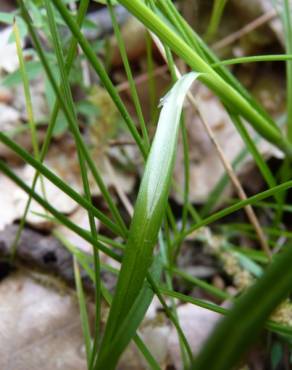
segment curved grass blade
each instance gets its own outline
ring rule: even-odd
[[[252,205],[262,200],[270,197],[276,194],[286,190],[292,187],[292,180],[283,183],[274,187],[259,193],[244,200],[238,202],[222,210],[217,212],[202,220],[198,222],[187,230],[181,235],[181,239],[186,237],[193,232],[204,226],[208,225],[216,221],[217,221],[226,216],[241,209],[247,205]]]
[[[277,146],[288,155],[292,157],[292,149],[288,140],[284,137],[276,126],[270,124],[264,115],[260,114],[258,110],[253,107],[242,94],[226,81],[203,59],[168,26],[152,11],[142,2],[137,0],[118,0],[124,6],[146,26],[153,32],[169,47],[189,65],[194,70],[203,73],[202,80],[212,91],[220,97],[223,102],[250,122],[254,129],[269,141]]]
[[[92,237],[90,233],[77,225],[64,215],[58,211],[40,196],[21,180],[9,167],[4,161],[0,160],[0,172],[2,172],[23,190],[29,195],[37,202],[46,210],[54,216],[59,222],[67,227],[78,235],[82,238],[87,241],[95,247],[99,249],[109,256],[113,258],[114,260],[121,261],[121,257],[114,252],[109,248],[97,240]]]
[[[215,36],[218,29],[219,24],[222,17],[225,6],[227,2],[227,0],[215,0],[213,4],[213,8],[212,10],[211,17],[206,34],[206,40],[210,40]]]
[[[78,42],[88,60],[99,77],[100,77],[101,81],[110,95],[117,107],[137,145],[145,159],[147,155],[147,151],[145,147],[142,139],[133,121],[115,88],[104,68],[102,62],[98,58],[95,53],[90,44],[81,32],[80,29],[74,19],[70,14],[66,7],[61,0],[54,0],[52,1],[74,36]]]
[[[238,362],[241,356],[248,348],[256,338],[269,316],[272,312],[290,292],[292,288],[292,271],[291,267],[292,255],[292,249],[290,244],[283,252],[276,256],[274,261],[267,269],[262,278],[241,297],[235,303],[234,307],[229,313],[227,317],[219,324],[199,355],[191,368],[193,370],[199,370],[203,369],[214,370],[221,370],[232,369],[234,365]],[[216,359],[216,361],[210,361],[210,357]]]
[[[113,200],[91,156],[88,148],[84,142],[78,129],[74,123],[74,115],[63,96],[62,92],[58,86],[57,80],[54,75],[53,71],[47,59],[41,44],[40,39],[33,26],[28,12],[22,0],[18,0],[22,15],[27,25],[35,48],[42,63],[47,76],[50,83],[58,100],[71,129],[77,146],[84,156],[91,172],[103,195],[115,219],[122,229],[126,232],[126,227],[118,209]],[[65,71],[62,71],[62,75],[65,72]],[[78,28],[77,23],[76,26]]]
[[[248,63],[261,62],[284,61],[288,61],[292,60],[292,54],[276,54],[272,55],[260,55],[241,57],[228,59],[214,63],[211,65],[216,68],[216,67],[224,65],[231,65]]]
[[[159,229],[160,229],[166,206],[170,185],[176,150],[179,125],[181,112],[185,95],[193,81],[200,75],[193,72],[186,75],[179,80],[163,100],[163,106],[160,116],[155,136],[146,165],[135,207],[134,215],[130,227],[129,237],[126,246],[121,269],[118,280],[115,294],[111,308],[96,368],[95,369],[105,369],[100,364],[99,360],[110,345],[123,320],[131,309],[141,289],[149,267],[151,263],[153,249],[157,239]]]
[[[59,104],[57,100],[56,100],[52,111],[50,115],[48,126],[39,158],[40,162],[44,162],[43,161],[49,148],[50,143],[54,130],[59,110]],[[72,37],[69,45],[65,68],[68,75],[72,66],[73,62],[76,52],[77,47],[77,43],[73,37]],[[31,200],[30,196],[27,201],[23,216],[20,222],[19,226],[14,242],[15,246],[17,244],[25,224],[26,219],[30,206]],[[80,27],[83,22],[84,18],[87,11],[89,0],[81,0],[80,3],[77,15],[77,22]],[[32,190],[36,190],[35,189],[36,184],[39,177],[39,173],[40,172],[36,171],[31,186]],[[36,66],[41,67],[40,72],[42,69],[42,64],[38,61],[34,67],[36,70]],[[27,68],[27,74],[29,78],[29,69]],[[27,62],[27,67],[30,65]]]
[[[101,355],[98,359],[98,368],[110,370],[115,368],[117,362],[120,356],[135,334],[140,324],[144,317],[149,306],[152,301],[154,294],[149,282],[145,281],[140,291],[138,296],[127,315],[119,327],[111,343]],[[152,264],[150,273],[153,279],[158,282],[160,278],[162,267],[162,262],[159,256],[157,256]]]
[[[83,197],[72,188],[65,183],[62,179],[57,176],[44,165],[31,156],[28,152],[23,149],[11,139],[1,132],[0,133],[0,142],[4,143],[8,147],[13,151],[27,163],[28,163],[57,187],[65,193],[85,209],[92,212],[94,216],[98,219],[111,230],[118,235],[125,236],[125,235],[118,225],[114,224],[107,216],[92,205],[88,200]],[[34,191],[33,187],[31,191]]]

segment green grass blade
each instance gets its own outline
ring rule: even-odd
[[[88,60],[100,78],[103,84],[115,103],[129,130],[137,144],[142,154],[146,159],[147,151],[134,123],[132,119],[128,113],[123,103],[110,79],[105,70],[101,62],[96,55],[90,44],[83,35],[80,30],[74,19],[70,14],[61,0],[53,0],[54,4],[60,13],[66,23],[76,38]]]
[[[27,74],[26,68],[23,55],[19,30],[17,23],[17,19],[15,18],[13,26],[14,33],[18,58],[19,62],[19,66],[24,92],[26,109],[28,118],[29,128],[30,126],[31,139],[34,156],[38,161],[40,157],[38,141],[36,126],[33,109],[30,90],[29,81]],[[16,234],[14,239],[12,243],[11,250],[12,250],[11,255],[12,260],[14,259],[16,252],[17,247],[22,231],[24,227],[27,215],[29,210],[30,202],[28,202],[26,206],[22,217]],[[40,179],[41,183],[41,188],[44,198],[45,196],[45,189],[44,184],[42,176]]]
[[[29,195],[37,202],[46,210],[54,216],[59,222],[67,227],[78,235],[82,238],[108,255],[119,262],[122,258],[114,252],[103,244],[98,241],[91,236],[87,231],[81,228],[72,222],[65,216],[59,212],[52,206],[36,193],[27,185],[6,165],[4,161],[0,160],[0,170],[16,184]]]
[[[182,238],[184,238],[191,233],[196,230],[202,227],[219,220],[224,217],[237,211],[241,209],[247,205],[251,205],[259,201],[275,195],[275,194],[286,190],[292,187],[292,181],[290,180],[265,191],[259,193],[255,195],[244,200],[238,202],[233,205],[215,213],[206,218],[192,226],[187,230],[183,233]]]
[[[126,236],[125,235],[122,230],[115,224],[105,215],[97,209],[83,197],[72,188],[65,183],[62,179],[57,176],[45,166],[40,162],[33,158],[30,154],[9,138],[4,134],[0,132],[0,141],[12,150],[21,158],[27,163],[28,163],[37,170],[45,177],[49,180],[56,186],[84,208],[84,209],[92,211],[95,217],[99,219],[101,222],[115,233],[122,236]]]
[[[49,121],[48,127],[42,148],[39,160],[43,162],[48,150],[54,129],[56,121],[58,115],[59,107],[58,101],[56,101],[51,115]],[[73,62],[76,53],[77,43],[74,38],[72,38],[69,46],[67,59],[66,62],[66,71],[68,75]],[[31,198],[29,197],[25,208],[23,217],[21,220],[17,234],[15,238],[14,244],[16,245],[21,235],[29,208],[31,203]],[[87,11],[89,0],[82,0],[79,7],[77,17],[77,22],[80,26],[84,19],[85,15]],[[34,191],[40,172],[36,171],[31,187]],[[34,63],[32,71],[38,71],[40,67],[42,70],[42,64],[38,61],[30,63]],[[13,78],[10,81],[14,82],[17,78]]]
[[[110,344],[105,348],[100,351],[97,363],[96,364],[95,369],[104,369],[111,370],[116,368],[117,361],[124,350],[134,336],[138,327],[143,319],[150,304],[153,298],[154,293],[148,282],[145,282],[138,296],[130,310],[121,323]],[[162,266],[161,260],[158,255],[155,259],[150,271],[153,279],[158,282],[160,278]]]
[[[153,12],[141,2],[137,0],[118,0],[123,5],[144,24],[152,31],[168,46],[190,66],[194,70],[203,74],[202,81],[212,90],[229,106],[240,114],[251,123],[255,130],[268,140],[276,145],[287,154],[291,156],[292,150],[290,144],[284,136],[279,131],[276,126],[270,124],[267,120],[265,116],[261,114],[247,101],[243,95],[236,90],[218,74],[213,70],[211,66],[207,63],[189,46]]]
[[[44,53],[43,49],[37,34],[34,29],[29,15],[24,5],[22,0],[19,0],[22,15],[27,25],[36,50],[42,63],[48,78],[61,107],[72,131],[78,147],[82,152],[91,171],[93,176],[101,191],[113,215],[117,222],[126,233],[126,228],[123,220],[114,202],[97,169],[93,160],[90,155],[89,151],[87,147],[83,141],[79,131],[77,127],[74,123],[74,118],[73,114],[64,100],[63,95],[61,91],[58,87],[56,79]]]
[[[79,130],[75,108],[69,82],[67,76],[60,38],[51,5],[49,1],[45,0],[45,5],[47,12],[48,21],[57,58],[64,94],[64,98],[67,105],[71,111],[74,119],[75,131],[70,126],[73,136],[75,132],[79,132]],[[100,319],[100,295],[101,297],[100,288],[101,287],[100,280],[100,263],[98,253],[98,251],[93,247],[94,260],[95,282],[95,335],[92,353],[92,363],[96,354],[98,343]],[[75,137],[79,162],[85,197],[89,203],[92,203],[91,194],[87,172],[83,153]],[[93,213],[89,209],[88,216],[91,233],[93,238],[97,240],[98,236]],[[82,317],[83,327],[85,324],[86,317],[84,317],[86,309],[81,305],[80,310]],[[80,284],[77,287],[78,297],[82,298],[82,294]],[[87,346],[88,334],[85,326],[84,333]],[[87,348],[87,355],[91,357],[91,351]],[[104,194],[106,200],[109,195],[106,191]],[[101,181],[101,189],[106,187]],[[88,356],[88,367],[90,367],[90,359]]]
[[[39,150],[37,134],[36,128],[36,124],[34,119],[34,115],[31,97],[28,77],[27,74],[23,55],[19,30],[17,23],[17,19],[15,19],[13,26],[14,33],[15,37],[16,46],[20,69],[21,76],[24,92],[26,109],[27,111],[28,121],[30,128],[31,133],[32,145],[34,155],[38,160],[39,156]]]
[[[292,61],[287,59],[286,66],[286,82],[287,88],[286,86],[287,94],[287,132],[289,141],[292,142]],[[291,11],[290,4],[289,0],[284,0],[284,5],[282,14],[285,34],[286,46],[286,50],[287,54],[292,54],[292,26]]]
[[[195,361],[191,369],[196,370],[206,369],[211,370],[224,370],[233,368],[238,362],[244,351],[248,349],[252,341],[256,339],[261,329],[272,312],[288,294],[292,288],[292,271],[291,267],[292,253],[292,249],[290,245],[284,251],[274,258],[273,262],[266,270],[262,278],[235,302],[234,308],[230,311],[228,315],[218,326],[207,342]],[[210,358],[216,359],[216,361],[210,361]]]
[[[229,314],[230,310],[216,304],[200,299],[194,298],[178,292],[160,287],[160,292],[164,295],[175,298],[181,301],[186,303],[190,303],[199,307],[221,314],[225,316]],[[274,332],[278,334],[286,335],[292,337],[292,329],[290,326],[286,326],[282,324],[277,323],[273,321],[268,320],[265,326],[269,331]]]
[[[77,261],[75,257],[73,258],[74,274],[77,295],[79,306],[81,323],[83,331],[83,337],[84,335],[86,353],[87,361],[88,365],[90,363],[91,353],[91,336],[90,332],[88,315],[87,310],[85,297],[81,278],[80,273],[80,269]]]
[[[194,73],[190,73],[179,80],[165,98],[155,136],[146,165],[135,207],[134,214],[131,225],[122,265],[117,284],[116,291],[111,308],[101,348],[101,351],[108,347],[124,318],[127,314],[135,301],[137,295],[141,289],[152,258],[152,251],[157,239],[159,229],[161,225],[167,201],[175,155],[180,117],[184,97],[191,84],[199,75]]]
[[[177,268],[171,268],[171,271],[175,274],[181,277],[187,281],[199,287],[210,294],[217,298],[224,300],[229,299],[230,295],[227,293],[217,288],[201,279],[195,277],[191,275],[184,272]]]
[[[250,56],[234,58],[228,59],[214,63],[212,65],[215,69],[217,66],[241,64],[249,63],[262,62],[283,61],[288,61],[292,60],[292,54],[275,54],[273,55],[262,55]]]
[[[144,146],[148,152],[150,144],[147,129],[142,110],[137,91],[131,70],[131,69],[127,55],[126,49],[117,20],[115,14],[112,4],[112,0],[107,0],[109,12],[111,16],[113,26],[116,38],[120,52],[129,85],[130,90],[133,102],[137,115],[140,124],[144,142]]]
[[[211,17],[206,34],[206,38],[207,40],[211,40],[216,34],[222,15],[227,2],[227,0],[214,0],[213,5],[212,14],[211,12]]]
[[[152,355],[139,336],[140,335],[136,335],[134,340],[137,347],[143,355],[147,362],[151,370],[161,370],[161,369],[158,363],[154,357]]]

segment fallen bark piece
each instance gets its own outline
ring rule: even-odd
[[[47,236],[31,229],[25,228],[22,233],[16,252],[16,261],[23,265],[33,267],[42,272],[46,272],[58,276],[68,284],[74,286],[74,276],[71,253],[66,249],[62,245],[59,241],[52,236]],[[14,240],[19,225],[10,225],[0,232],[0,257],[9,257],[11,250],[11,246]],[[84,270],[81,270],[82,277],[86,288],[90,290],[92,289],[92,284]]]

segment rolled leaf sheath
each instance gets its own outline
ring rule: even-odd
[[[171,90],[162,101],[163,108],[162,108],[155,136],[150,151],[141,183],[130,228],[129,235],[117,284],[116,290],[110,312],[100,353],[113,340],[115,333],[132,306],[143,285],[144,280],[152,260],[152,255],[164,214],[170,187],[176,151],[180,117],[184,99],[189,87],[199,74],[192,72],[179,79]],[[100,369],[97,362],[96,369]]]

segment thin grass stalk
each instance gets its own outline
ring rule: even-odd
[[[227,293],[217,288],[201,279],[195,277],[182,271],[179,269],[174,267],[170,267],[170,268],[174,274],[179,276],[183,278],[185,280],[199,287],[208,293],[219,299],[224,300],[229,299],[231,298],[230,294]]]
[[[268,266],[263,276],[244,294],[237,300],[225,319],[218,325],[191,367],[192,370],[206,369],[213,370],[224,370],[233,368],[238,362],[242,355],[258,337],[260,331],[265,324],[269,316],[281,301],[285,299],[291,290],[292,284],[292,271],[291,267],[292,251],[291,245],[274,258],[274,262]],[[224,344],[221,346],[218,345],[224,337]],[[216,361],[210,361],[210,358],[216,358]],[[277,284],[273,284],[276,280]]]
[[[0,170],[17,185],[28,194],[46,210],[56,218],[59,222],[67,227],[78,235],[85,240],[109,256],[118,261],[122,258],[114,252],[103,244],[96,240],[85,230],[81,228],[72,222],[65,216],[59,212],[52,206],[35,192],[18,177],[4,162],[5,161],[0,160]]]
[[[77,294],[77,296],[79,304],[80,316],[85,344],[87,363],[88,364],[90,363],[91,353],[91,337],[89,325],[89,321],[87,311],[85,295],[84,293],[82,281],[80,273],[80,269],[77,261],[75,257],[73,257],[74,276]]]
[[[215,67],[222,66],[226,66],[230,65],[243,64],[259,62],[274,62],[287,61],[291,61],[292,59],[292,54],[276,54],[272,55],[261,55],[249,56],[233,58],[220,61],[217,62],[212,64],[212,67],[217,68]]]
[[[287,59],[286,66],[286,76],[287,105],[287,130],[288,138],[292,143],[292,61]],[[284,6],[282,14],[284,25],[286,44],[286,54],[292,54],[292,27],[291,12],[289,0],[284,0]]]
[[[265,191],[259,193],[255,195],[244,200],[238,202],[233,205],[226,208],[213,214],[194,225],[189,228],[189,229],[185,231],[181,237],[183,239],[196,230],[204,226],[206,226],[223,218],[241,209],[247,205],[252,205],[259,201],[270,197],[279,192],[284,191],[292,187],[292,180],[290,180]]]
[[[66,74],[65,65],[60,39],[55,21],[53,12],[49,0],[45,0],[45,4],[54,46],[60,71],[64,94],[64,100],[71,111],[73,116],[73,122],[78,133],[78,129],[77,117],[70,88],[70,85]],[[97,251],[93,246],[95,279],[95,336],[92,353],[90,350],[92,357],[92,362],[97,350],[100,318],[100,298],[101,294],[100,289],[100,263]],[[85,197],[90,204],[91,202],[91,193],[88,179],[86,166],[84,160],[83,153],[76,140],[78,158],[80,167],[84,193],[85,193]],[[89,223],[92,237],[97,240],[98,236],[93,213],[89,209],[88,214]],[[74,136],[74,133],[72,125],[70,128]],[[84,315],[84,312],[80,313]],[[84,331],[87,331],[85,327]]]
[[[131,70],[130,64],[127,55],[125,44],[120,31],[112,4],[112,0],[107,0],[108,9],[111,17],[114,30],[123,63],[129,85],[130,90],[133,102],[137,115],[140,125],[143,137],[144,142],[144,146],[148,152],[150,145],[147,129],[142,110],[139,98]]]
[[[14,20],[13,29],[15,37],[16,44],[16,48],[19,62],[20,70],[22,79],[25,98],[25,102],[30,130],[31,134],[31,138],[34,156],[38,161],[40,157],[39,149],[37,133],[33,110],[32,103],[28,78],[24,61],[19,30],[16,18]],[[11,259],[14,260],[17,248],[18,243],[21,236],[21,233],[24,227],[29,207],[26,206],[22,217],[16,234],[11,246]],[[41,190],[45,198],[45,188],[43,178],[40,178],[41,184]]]
[[[152,40],[150,36],[148,31],[147,30],[145,34],[146,50],[147,71],[148,79],[149,103],[150,105],[151,117],[150,121],[152,125],[156,122],[158,110],[156,105],[157,97],[156,91],[157,91],[156,87],[156,83],[154,73],[153,48],[152,50]]]
[[[51,114],[49,120],[49,122],[44,141],[39,158],[40,162],[42,163],[47,153],[53,133],[55,126],[59,110],[58,100],[56,100]],[[77,43],[74,38],[72,38],[69,45],[68,54],[65,67],[67,74],[69,74],[75,55],[77,47]],[[26,218],[30,207],[31,201],[31,197],[29,197],[25,207],[24,213],[22,218],[14,241],[14,245],[17,245],[24,227]],[[87,11],[89,0],[81,0],[77,16],[77,21],[78,25],[81,25],[84,19],[85,15]],[[31,187],[34,191],[40,173],[36,170]]]
[[[70,14],[61,0],[52,0],[54,4],[60,13],[60,14],[77,40],[85,55],[95,71],[100,78],[102,82],[109,94],[112,98],[125,122],[129,130],[141,152],[145,159],[147,155],[147,151],[140,136],[134,123],[115,88],[110,79],[103,66],[101,61],[97,57],[90,44],[83,35],[80,30],[74,19]]]
[[[214,0],[213,5],[212,13],[211,14],[211,18],[206,32],[206,36],[205,36],[208,41],[212,39],[215,36],[218,29],[219,24],[223,14],[225,6],[226,6],[227,0]]]
[[[172,254],[170,250],[171,246],[170,240],[166,243],[164,239],[163,238],[162,232],[160,232],[159,235],[159,242],[161,258],[164,265],[165,266],[166,266],[172,263]],[[178,335],[182,360],[184,367],[184,368],[188,368],[190,364],[187,356],[187,352],[185,348],[184,347],[184,343],[180,336]],[[165,270],[165,279],[166,285],[169,290],[173,290],[173,286],[172,281],[173,277],[172,274],[172,270]],[[179,324],[179,319],[176,308],[176,303],[174,299],[170,299],[171,305],[171,310],[173,315]]]
[[[210,312],[215,312],[225,316],[229,314],[230,310],[216,304],[207,302],[206,300],[197,299],[175,291],[172,291],[163,287],[160,287],[160,292],[164,295],[178,299],[183,302],[190,303],[194,305],[212,311]],[[292,335],[292,331],[291,327],[280,324],[270,320],[268,320],[265,325],[265,328],[271,332],[278,333],[276,334],[290,336]]]
[[[184,181],[183,202],[182,221],[181,232],[185,229],[187,221],[188,213],[189,196],[190,174],[189,148],[187,135],[187,131],[185,123],[184,113],[182,112],[180,128],[181,128],[182,141],[183,145],[183,149],[184,171]],[[164,45],[165,54],[167,62],[169,68],[173,83],[177,82],[176,68],[171,52],[168,47]]]
[[[168,7],[171,11],[172,17],[176,18],[179,25],[176,31],[180,34],[187,34],[187,40],[185,40],[205,61],[211,65],[214,63],[220,62],[218,58],[208,46],[190,26],[180,14],[176,8],[171,0],[166,0]],[[219,66],[217,70],[221,77],[232,86],[235,90],[239,91],[242,96],[249,102],[251,106],[259,112],[272,126],[277,127],[274,121],[261,106],[249,93],[235,77],[230,72],[225,66]],[[157,0],[159,4],[163,0]]]
[[[58,98],[60,105],[71,128],[74,133],[74,137],[78,146],[82,152],[91,171],[93,176],[99,187],[115,219],[122,229],[126,232],[126,228],[123,220],[115,204],[98,171],[89,153],[89,151],[82,139],[79,131],[74,124],[74,118],[72,113],[68,107],[59,88],[55,78],[47,60],[41,45],[38,37],[31,23],[30,17],[23,3],[23,0],[19,0],[20,4],[21,11],[24,19],[27,25],[35,47],[38,54],[42,63],[48,78],[51,84],[57,98]]]
[[[28,163],[37,170],[45,177],[49,180],[56,186],[65,193],[77,203],[83,207],[84,209],[89,210],[93,213],[95,217],[99,219],[102,223],[116,234],[121,236],[126,237],[122,230],[115,224],[106,216],[96,208],[83,197],[56,175],[40,162],[33,158],[30,154],[9,138],[4,134],[0,132],[0,141],[8,147],[13,151],[21,158]]]

